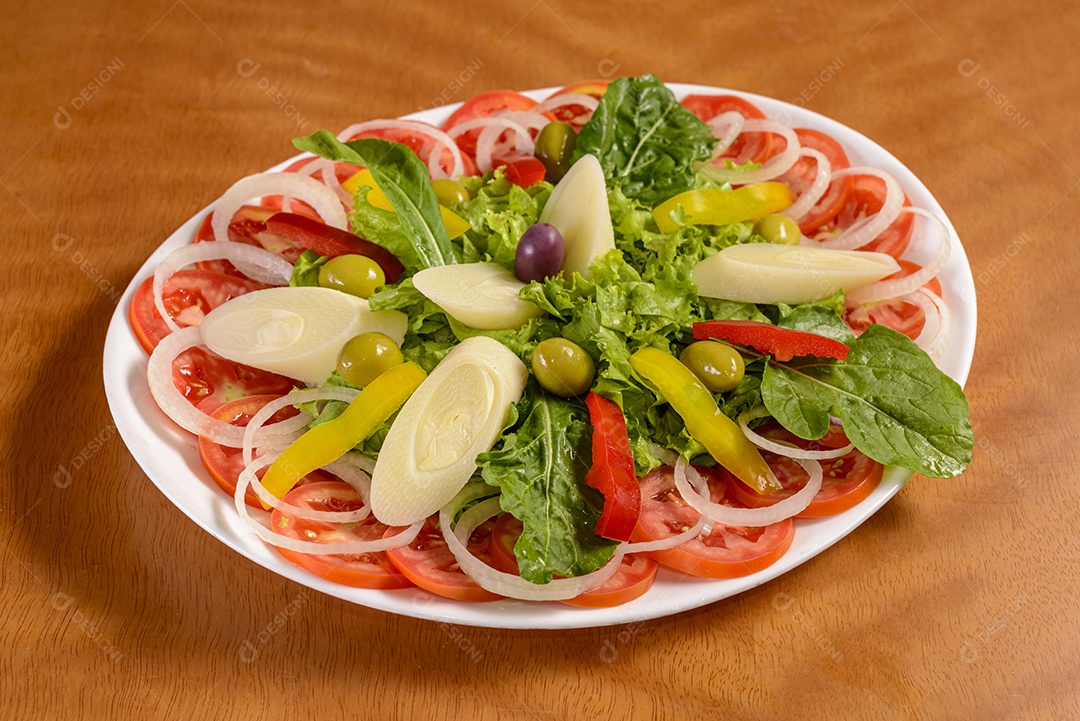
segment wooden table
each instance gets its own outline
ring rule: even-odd
[[[8,251],[3,265],[4,479],[0,487],[0,717],[16,719],[381,718],[1076,718],[1080,644],[1075,597],[1080,587],[1076,434],[1080,395],[1074,373],[1080,138],[1076,132],[1080,68],[1074,48],[1080,21],[1073,3],[899,1],[723,4],[533,2],[334,5],[264,2],[82,3],[62,0],[49,6],[9,3],[2,23],[0,195]],[[101,358],[106,327],[120,294],[146,256],[179,225],[238,178],[291,156],[290,136],[370,118],[390,117],[488,89],[544,87],[605,75],[648,72],[663,78],[733,87],[799,103],[855,127],[893,152],[921,177],[949,213],[969,253],[979,295],[978,345],[968,388],[978,443],[969,473],[950,482],[917,478],[868,522],[823,555],[761,588],[696,611],[634,626],[563,632],[515,632],[451,627],[373,611],[318,594],[260,568],[200,531],[150,483],[119,440],[102,391]],[[266,628],[276,628],[252,660],[241,651]],[[274,617],[300,604],[300,610],[279,625]]]

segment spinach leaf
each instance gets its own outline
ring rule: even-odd
[[[326,130],[320,130],[310,136],[293,139],[295,147],[334,161],[341,161],[367,167],[378,186],[388,198],[400,221],[402,228],[411,239],[423,268],[459,262],[449,239],[426,165],[407,146],[378,139],[362,139],[343,143]]]
[[[871,325],[852,345],[846,361],[827,361],[820,359],[798,359],[786,365],[769,360],[762,377],[761,394],[768,411],[786,428],[802,438],[818,439],[828,430],[830,413],[842,419],[845,433],[858,449],[880,463],[905,467],[931,477],[950,478],[961,474],[969,463],[974,439],[968,418],[968,403],[960,386],[936,367],[930,358],[907,337],[882,325]]]
[[[616,544],[597,537],[594,531],[600,512],[600,495],[583,485],[591,436],[585,408],[545,394],[535,382],[530,382],[518,407],[520,422],[504,436],[498,449],[478,456],[484,482],[502,488],[501,507],[523,522],[524,530],[515,547],[521,577],[535,583],[548,583],[553,575],[580,576],[602,567],[612,557]]]
[[[619,78],[609,85],[593,115],[580,132],[573,157],[575,161],[586,154],[592,154],[600,160],[609,188],[620,188],[627,197],[639,200],[651,206],[694,187],[695,179],[694,162],[708,160],[716,141],[710,128],[676,100],[672,92],[651,73],[635,78]]]
[[[777,325],[784,328],[821,335],[849,345],[854,341],[855,337],[850,328],[830,305],[809,303],[793,307],[780,307],[780,316]]]

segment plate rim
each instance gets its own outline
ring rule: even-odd
[[[764,584],[796,568],[840,541],[873,515],[903,487],[912,474],[904,469],[888,468],[881,484],[866,500],[846,512],[824,519],[796,519],[796,539],[788,553],[768,569],[737,579],[673,579],[677,574],[662,569],[654,588],[637,600],[615,608],[585,609],[552,602],[500,601],[470,605],[436,597],[418,589],[386,591],[352,588],[325,581],[291,564],[244,528],[230,501],[205,474],[199,475],[197,440],[171,423],[155,405],[140,414],[134,389],[149,397],[148,388],[137,388],[138,380],[130,377],[133,363],[142,366],[144,387],[146,356],[128,324],[128,309],[134,291],[166,253],[189,242],[198,226],[217,203],[217,199],[190,217],[150,254],[128,284],[110,320],[103,355],[105,393],[117,430],[141,470],[173,505],[214,538],[264,568],[304,586],[371,609],[437,622],[491,628],[554,630],[601,627],[643,621],[675,615],[723,600]],[[796,120],[836,136],[849,154],[879,156],[873,163],[897,177],[917,207],[925,207],[941,219],[948,231],[952,255],[942,274],[947,294],[958,293],[963,324],[954,323],[945,358],[953,361],[950,374],[962,387],[967,380],[973,358],[977,324],[977,304],[971,266],[952,222],[925,184],[891,152],[853,128],[814,111],[751,92],[698,84],[665,82],[679,99],[691,93],[732,94],[754,102],[770,117],[783,115],[790,125]],[[401,116],[433,122],[446,117],[462,104],[456,103]],[[179,488],[176,461],[184,461],[202,488]],[[301,153],[261,172],[273,172],[311,154]],[[540,100],[559,87],[521,91]],[[799,529],[810,539],[800,544]],[[132,344],[138,352],[133,359],[130,354]],[[847,138],[856,138],[854,149]],[[166,449],[166,460],[157,456]],[[162,462],[170,473],[161,473]]]

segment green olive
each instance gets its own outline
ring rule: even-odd
[[[531,362],[533,372],[541,387],[555,395],[566,398],[586,395],[590,389],[595,375],[594,362],[587,352],[580,346],[563,338],[550,338],[539,343],[533,352]]]
[[[451,207],[456,204],[467,201],[471,198],[467,190],[461,183],[449,178],[445,178],[432,181],[432,185],[437,199],[440,204],[447,207]]]
[[[554,183],[558,182],[570,169],[572,156],[576,146],[577,136],[572,126],[564,122],[554,121],[544,126],[537,137],[535,143],[535,155],[545,167],[546,171],[545,180]]]
[[[687,346],[680,355],[680,361],[713,393],[732,391],[743,379],[745,367],[742,356],[733,347],[713,341],[700,341]]]
[[[798,245],[801,238],[801,232],[797,223],[787,216],[777,213],[760,218],[755,224],[752,232],[762,237],[767,243]]]
[[[380,265],[370,258],[360,255],[343,255],[329,260],[319,271],[319,286],[342,291],[361,298],[368,298],[385,284],[385,275]]]
[[[358,335],[347,341],[338,355],[337,370],[340,376],[351,385],[363,388],[384,372],[403,363],[404,359],[402,352],[392,338],[380,332],[369,332]]]

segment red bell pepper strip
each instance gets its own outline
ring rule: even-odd
[[[590,392],[586,399],[593,428],[592,443],[592,465],[585,477],[586,484],[602,493],[605,500],[596,529],[597,536],[619,541],[629,541],[638,519],[640,508],[640,491],[623,413],[617,404],[594,392]]]
[[[346,231],[325,224],[311,218],[293,213],[278,212],[266,221],[267,230],[271,233],[289,238],[300,245],[317,253],[321,256],[335,257],[352,254],[368,256],[382,268],[387,284],[394,283],[404,271],[404,266],[391,252],[380,246]]]
[[[503,156],[492,156],[492,168],[505,166],[506,177],[510,182],[525,188],[545,179],[546,168],[541,161],[532,155],[524,154],[510,154]]]
[[[724,340],[734,344],[748,346],[762,353],[771,355],[777,361],[786,362],[797,356],[813,356],[845,360],[850,350],[849,346],[839,341],[816,334],[788,329],[757,321],[717,320],[693,323],[693,337],[698,340],[713,339]]]

